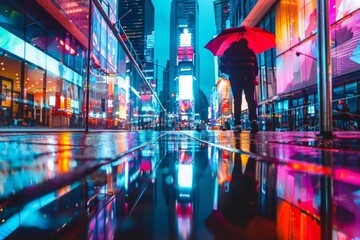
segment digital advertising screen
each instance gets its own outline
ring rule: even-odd
[[[333,77],[353,72],[354,71],[360,70],[360,12],[343,21],[339,22],[333,26],[330,30],[331,42],[331,55],[332,73]]]
[[[297,0],[291,5],[280,2],[276,10],[275,27],[276,40],[277,44],[276,49],[277,54],[276,63],[276,94],[282,94],[287,93],[311,86],[317,84],[317,57],[319,47],[317,43],[316,0],[309,1]],[[339,76],[360,70],[360,24],[360,14],[359,10],[360,6],[360,1],[341,0],[331,0],[329,4],[330,36],[331,74],[333,78]]]
[[[122,87],[121,89],[120,87],[118,96],[119,104],[119,118],[124,119],[126,119],[126,92]]]
[[[193,106],[191,101],[189,100],[180,100],[180,105],[179,103],[180,109],[179,108],[180,112],[181,113],[192,113],[193,109]]]
[[[178,79],[179,79],[179,99],[181,100],[185,99],[188,100],[193,100],[193,76],[191,75],[180,75]]]

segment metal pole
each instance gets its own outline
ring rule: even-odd
[[[329,8],[328,0],[317,0],[317,25],[318,49],[319,47],[318,55],[318,59],[317,63],[319,76],[318,77],[318,96],[320,120],[319,123],[320,136],[324,138],[332,138],[332,86],[330,72],[331,74],[329,34],[329,20],[328,16]],[[322,240],[332,240],[332,185],[331,176],[321,176],[321,199],[320,214],[321,236]],[[325,153],[323,154],[322,159],[323,166],[332,166],[332,157]]]
[[[155,80],[156,87],[155,85],[156,89],[155,87],[156,90],[156,93],[158,93],[158,65],[159,67],[158,62],[158,58],[156,61],[156,82]]]
[[[156,95],[158,94],[158,59],[156,59],[156,72],[155,85],[156,83],[155,87]],[[158,122],[159,126],[159,131],[161,131],[161,124],[162,110],[160,109]]]
[[[320,224],[321,240],[332,240],[333,222],[333,182],[331,174],[323,174],[320,178]],[[323,152],[321,155],[321,162],[323,167],[327,167],[331,169],[332,167],[332,154],[328,152]]]
[[[90,72],[91,68],[90,63],[91,59],[91,55],[92,35],[92,3],[93,5],[92,0],[89,0],[89,4],[88,31],[87,59],[87,65],[86,84],[86,106],[85,125],[85,132],[88,132],[89,128],[89,99],[90,79]]]
[[[328,19],[329,4],[327,0],[317,0],[317,38],[319,51],[318,52],[318,59],[317,64],[318,74],[318,91],[319,113],[320,120],[319,123],[319,127],[320,133],[317,135],[324,138],[332,138],[332,86],[330,73],[331,73],[330,55],[329,32],[329,17]]]

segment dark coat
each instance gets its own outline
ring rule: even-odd
[[[235,42],[231,44],[231,45],[224,53],[224,57],[226,60],[226,72],[231,74],[232,70],[244,69],[248,70],[251,69],[256,77],[258,74],[258,64],[256,56],[253,50],[249,48],[245,45],[238,43],[240,42]]]

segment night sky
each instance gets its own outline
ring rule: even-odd
[[[199,8],[199,52],[201,61],[200,62],[200,87],[207,97],[209,97],[211,90],[215,83],[213,64],[214,62],[214,58],[211,52],[203,47],[211,40],[216,33],[215,26],[214,13],[213,0],[198,0]],[[158,58],[158,64],[165,67],[166,63],[169,58],[169,28],[171,0],[152,0],[155,10],[155,62]],[[159,67],[159,78],[160,82],[159,89],[162,89],[162,69]]]

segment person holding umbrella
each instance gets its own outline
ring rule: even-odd
[[[225,65],[220,62],[220,71],[229,75],[230,82],[234,98],[234,112],[235,124],[234,133],[241,133],[241,113],[242,93],[244,90],[249,109],[249,119],[251,122],[251,133],[254,134],[260,130],[256,121],[257,117],[257,102],[255,98],[255,86],[257,85],[258,65],[256,55],[276,46],[275,35],[272,33],[260,28],[244,26],[233,28],[229,28],[224,30],[214,38],[207,43],[205,47],[209,50],[216,56],[222,56],[221,59],[225,61]]]
[[[258,73],[258,64],[256,56],[253,50],[248,47],[248,40],[242,37],[239,41],[232,43],[228,49],[224,52],[224,56],[226,63],[226,70],[229,76],[229,79],[234,99],[234,133],[239,133],[242,131],[241,126],[241,114],[242,96],[242,92],[244,91],[246,100],[248,105],[249,113],[249,117],[251,129],[251,133],[254,134],[258,132],[259,130],[257,122],[257,102],[255,98],[255,94],[256,80]]]

